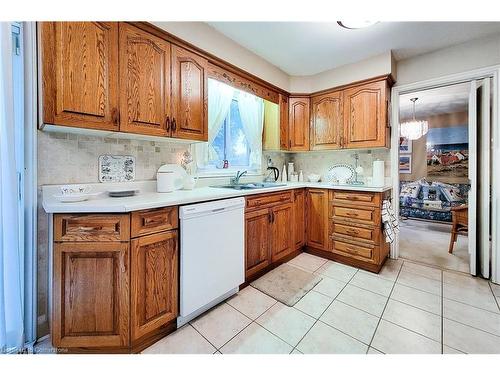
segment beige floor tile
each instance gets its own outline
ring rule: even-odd
[[[272,306],[276,303],[276,300],[269,296],[250,286],[248,286],[240,291],[233,297],[228,300],[227,299],[227,303],[251,319],[254,320]]]
[[[318,321],[300,342],[296,348],[305,354],[363,354],[367,352],[367,345],[366,345],[343,333],[319,321]]]
[[[466,353],[475,354],[500,354],[500,337],[493,335],[445,318],[443,321],[444,326],[443,335],[443,343],[446,345]]]
[[[305,354],[303,353],[296,349],[295,349],[290,353],[293,354]]]
[[[460,288],[471,289],[478,292],[487,293],[491,293],[491,290],[488,281],[478,277],[474,277],[470,275],[463,273],[455,272],[443,271],[443,282]]]
[[[394,281],[397,277],[403,263],[404,262],[400,259],[387,259],[383,267],[379,273],[378,272],[378,276],[385,278],[391,281]]]
[[[358,272],[349,283],[359,287],[387,297],[389,296],[393,286],[394,282],[385,279],[368,273],[362,272]]]
[[[499,284],[495,284],[490,282],[491,288],[493,292],[496,297],[500,297],[500,286]]]
[[[195,329],[201,333],[208,341],[218,349],[252,322],[251,320],[241,313],[226,303],[223,303],[200,317],[191,323]]]
[[[213,354],[217,349],[214,347],[189,324],[182,327],[173,333],[162,339],[157,342],[143,351],[141,352],[144,354]]]
[[[378,327],[371,345],[376,349],[388,354],[437,354],[441,353],[441,345],[440,343],[403,328],[385,320],[381,320]]]
[[[342,302],[335,300],[319,319],[321,321],[349,335],[366,344],[369,344],[372,338],[378,323],[379,318],[358,309],[345,304]]]
[[[335,262],[329,261],[319,268],[316,272],[318,274],[332,278],[340,281],[347,282],[352,278],[357,271],[357,268]]]
[[[292,307],[289,307],[279,302],[256,320],[257,323],[279,337],[290,345],[295,346],[306,333],[311,328],[315,321],[313,318]]]
[[[443,345],[443,354],[466,354],[460,351],[445,345]]]
[[[396,283],[404,285],[424,291],[438,295],[441,295],[441,287],[442,283],[439,281],[418,275],[414,273],[408,272],[403,269],[400,273]]]
[[[347,304],[379,317],[381,316],[386,303],[388,298],[383,296],[361,288],[348,284],[337,297],[337,300],[341,301]]]
[[[440,315],[436,315],[403,303],[390,299],[383,314],[382,319],[386,320],[432,339],[441,343],[441,319]]]
[[[329,260],[310,254],[306,253],[302,253],[297,256],[287,263],[298,266],[308,271],[313,272],[317,270]]]
[[[443,314],[444,317],[488,332],[500,336],[500,314],[494,313],[452,300],[444,299]]]
[[[367,354],[385,354],[380,351],[372,347],[371,346],[368,350]]]
[[[292,351],[293,347],[289,345],[271,333],[254,322],[253,322],[219,350],[224,354],[287,354]]]
[[[441,297],[437,295],[430,293],[426,292],[400,284],[396,284],[391,295],[391,299],[393,299],[424,310],[441,316]]]
[[[442,273],[441,269],[410,262],[404,262],[402,269],[404,271],[412,273],[432,279],[439,281],[443,280],[442,279]]]
[[[315,291],[323,294],[329,297],[334,298],[338,295],[345,286],[347,284],[344,282],[340,281],[326,277],[313,288],[314,292]]]
[[[481,308],[493,312],[498,313],[499,309],[494,297],[490,290],[485,292],[482,287],[477,288],[466,287],[458,285],[454,285],[446,283],[443,283],[443,297],[449,299],[465,303],[475,307]]]
[[[334,299],[323,294],[311,290],[294,305],[293,307],[317,319],[323,313],[333,300]]]

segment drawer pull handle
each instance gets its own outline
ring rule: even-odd
[[[155,217],[150,217],[152,218],[144,217],[143,220],[143,226],[158,225],[159,225],[165,222],[165,218],[162,216],[157,216]]]
[[[360,233],[356,230],[348,229],[347,231],[346,229],[346,233],[352,235],[357,235]]]
[[[101,226],[82,226],[78,227],[78,230],[85,232],[87,232],[103,230],[103,227]]]
[[[358,213],[354,212],[346,212],[346,215],[352,217],[358,217],[359,215]]]

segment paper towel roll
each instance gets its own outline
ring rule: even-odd
[[[385,178],[385,168],[384,161],[382,160],[376,160],[373,162],[372,175],[372,186],[376,187],[380,187],[384,186]]]

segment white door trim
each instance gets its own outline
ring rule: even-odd
[[[498,113],[500,106],[499,83],[500,69],[500,65],[487,67],[473,70],[403,85],[397,85],[392,88],[391,99],[392,103],[391,120],[392,127],[391,136],[391,161],[392,195],[393,205],[396,215],[399,215],[399,106],[399,96],[402,94],[454,84],[480,79],[488,77],[492,77],[493,96],[492,107],[492,137],[493,141],[492,148],[492,173],[491,177],[492,187],[492,224],[492,271],[491,278],[493,282],[500,283],[500,227],[499,223],[500,217],[500,164],[500,144],[500,131],[498,121]],[[390,258],[397,258],[399,255],[399,239],[397,235],[391,247]]]

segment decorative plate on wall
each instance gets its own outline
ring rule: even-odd
[[[135,157],[131,156],[115,155],[101,155],[99,158],[99,182],[124,182],[133,181],[135,178]]]
[[[332,166],[326,174],[325,177],[326,182],[333,183],[345,183],[351,181],[354,175],[354,171],[353,167],[347,164],[337,164]]]

